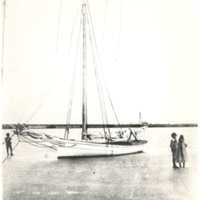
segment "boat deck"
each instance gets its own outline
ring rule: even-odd
[[[110,144],[117,145],[131,145],[129,146],[134,145],[141,145],[147,143],[147,141],[145,140],[140,140],[136,141],[134,140],[129,141],[131,142],[123,141],[119,141],[113,142]]]

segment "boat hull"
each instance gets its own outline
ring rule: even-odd
[[[107,144],[103,143],[100,144],[98,143],[84,142],[74,141],[70,141],[66,142],[65,147],[61,147],[57,148],[57,157],[59,158],[78,157],[91,157],[96,156],[94,157],[101,156],[111,156],[120,155],[131,154],[140,152],[144,151],[147,145],[147,141],[145,140],[141,140],[138,142],[133,141],[131,142],[115,142]]]

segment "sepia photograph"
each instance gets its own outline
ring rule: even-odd
[[[1,32],[2,39],[1,46],[1,119],[1,195],[0,200],[79,200],[199,200],[199,136],[198,132],[199,112],[198,80],[199,62],[199,32],[200,4],[195,0],[150,0],[24,0],[2,0],[1,15],[2,19]]]

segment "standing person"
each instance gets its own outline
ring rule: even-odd
[[[173,168],[178,168],[180,167],[176,166],[176,162],[177,150],[178,146],[176,138],[177,134],[176,133],[172,133],[171,135],[172,139],[170,143],[170,146],[172,154],[172,158]]]
[[[180,169],[182,166],[181,164],[183,163],[183,168],[185,168],[185,163],[187,160],[187,154],[186,150],[187,144],[186,145],[184,141],[184,137],[182,134],[179,138],[178,142],[177,157],[177,161],[179,164]]]
[[[8,156],[9,154],[9,148],[10,150],[11,156],[15,155],[12,153],[12,145],[11,140],[12,140],[9,133],[7,133],[5,139],[6,146],[7,154]]]

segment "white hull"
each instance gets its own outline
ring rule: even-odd
[[[147,142],[148,141],[142,140],[141,139],[139,143],[136,142],[128,143],[119,142],[119,144],[115,143],[116,144],[101,144],[88,142],[74,141],[67,140],[66,142],[65,140],[65,147],[58,147],[57,150],[57,156],[58,158],[71,157],[81,157],[100,156],[110,156],[119,155],[130,154],[145,151],[143,150],[146,148]]]

